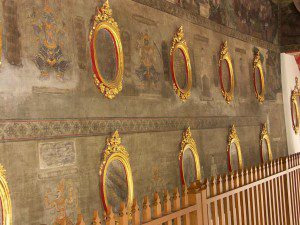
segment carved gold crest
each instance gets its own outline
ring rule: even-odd
[[[255,92],[256,97],[260,103],[264,102],[265,98],[265,83],[263,70],[261,61],[260,56],[260,52],[258,49],[254,56],[253,63],[253,77]],[[258,92],[256,84],[256,70],[260,71],[259,72],[260,79],[261,91],[260,93]]]

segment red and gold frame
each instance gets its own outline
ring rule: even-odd
[[[267,125],[265,122],[262,126],[260,137],[260,148],[261,162],[264,163],[263,154],[263,141],[266,141],[268,154],[268,160],[271,161],[273,160],[273,156],[271,148],[270,138],[268,132]]]
[[[113,99],[122,89],[122,85],[124,70],[124,60],[123,49],[119,29],[117,24],[112,17],[112,11],[110,8],[108,1],[106,1],[103,6],[97,9],[97,13],[94,17],[93,25],[89,35],[90,43],[90,49],[92,62],[92,66],[94,74],[94,81],[96,85],[102,94],[109,99]],[[109,81],[105,80],[101,74],[101,71],[97,62],[97,53],[95,48],[96,44],[97,36],[100,30],[104,29],[109,32],[114,43],[116,54],[116,63],[117,61],[116,70],[116,76],[113,81]]]
[[[2,219],[1,224],[6,225],[12,225],[12,206],[11,202],[10,193],[6,179],[5,175],[5,171],[2,165],[0,165],[0,198],[2,209]]]
[[[228,166],[229,173],[230,172],[232,172],[231,157],[230,153],[231,145],[234,144],[235,144],[237,151],[239,167],[239,169],[243,169],[243,161],[242,154],[239,137],[238,138],[237,132],[235,126],[236,125],[232,125],[232,126],[229,133],[227,147]]]
[[[127,201],[127,208],[131,208],[133,201],[134,191],[133,187],[133,183],[132,172],[129,160],[129,155],[125,148],[121,143],[121,139],[119,135],[118,131],[115,131],[111,137],[107,139],[106,147],[104,150],[103,155],[103,159],[99,169],[100,181],[100,194],[102,199],[103,207],[106,212],[108,211],[108,203],[106,189],[106,179],[108,166],[114,161],[116,160],[120,162],[123,166],[126,174],[127,186],[128,186]]]
[[[294,88],[294,90],[292,90],[291,97],[291,108],[292,124],[295,134],[298,134],[299,132],[299,125],[300,121],[299,114],[299,107],[297,99],[299,99],[300,95],[300,88],[298,79],[296,76],[295,80],[296,84]],[[295,109],[295,114],[293,109],[293,108]]]
[[[221,87],[221,91],[223,96],[228,104],[233,100],[234,96],[234,76],[232,62],[231,57],[229,53],[228,48],[227,41],[225,41],[221,46],[219,62],[219,76]],[[222,62],[224,59],[227,64],[227,69],[229,73],[229,86],[230,84],[229,90],[225,90],[224,84],[223,82],[222,63]]]
[[[191,62],[189,53],[186,41],[184,39],[184,34],[183,27],[181,26],[176,33],[173,38],[172,45],[170,52],[170,57],[171,57],[170,61],[170,65],[172,74],[173,84],[173,88],[175,92],[182,101],[186,101],[190,95],[191,94],[192,82],[192,75]],[[184,57],[186,70],[186,74],[185,74],[187,82],[185,87],[180,87],[177,81],[174,66],[174,59],[175,51],[178,51],[177,50],[181,51]]]
[[[201,180],[201,176],[200,163],[199,157],[195,140],[193,139],[190,128],[189,126],[186,131],[183,132],[181,144],[181,149],[179,153],[179,162],[180,176],[182,185],[186,185],[186,184],[184,176],[184,167],[183,156],[185,151],[189,149],[190,149],[193,155],[195,162],[196,180],[199,181]]]
[[[253,61],[253,76],[254,88],[256,97],[260,103],[263,103],[265,99],[265,83],[263,70],[261,61],[260,56],[260,52],[259,50],[255,53]],[[260,79],[261,92],[259,93],[257,88],[256,79],[256,70],[258,70],[259,71]]]

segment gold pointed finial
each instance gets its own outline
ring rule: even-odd
[[[183,26],[180,26],[174,36],[172,42],[172,46],[170,51],[170,55],[172,55],[174,53],[176,45],[180,43],[182,43],[186,45],[186,43],[184,39],[184,33]]]
[[[263,136],[268,134],[267,125],[267,123],[263,123],[265,124],[262,124],[262,128],[261,135]]]
[[[231,144],[231,141],[235,139],[238,139],[237,131],[235,126],[234,123],[231,127],[230,132],[228,139],[228,144]]]
[[[228,52],[228,45],[227,41],[224,41],[222,45],[221,46],[221,53],[220,51],[221,56],[225,56]]]

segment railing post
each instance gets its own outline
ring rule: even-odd
[[[197,210],[194,212],[190,213],[190,219],[191,225],[206,225],[210,224],[208,222],[207,200],[206,185],[200,185],[199,189],[195,187],[197,186],[193,184],[189,190],[188,198],[189,200],[189,205],[195,205],[197,206]]]
[[[98,211],[96,210],[94,210],[93,215],[93,220],[92,225],[101,225],[101,221],[99,217]]]
[[[293,199],[291,199],[291,195],[290,178],[290,174],[287,172],[285,176],[284,182],[285,182],[286,197],[285,198],[287,201],[287,212],[286,212],[288,224],[291,225],[295,224],[293,222],[292,208],[292,204],[291,201],[295,200]],[[285,160],[284,166],[284,170],[288,170],[290,166],[289,165],[289,157],[286,157]]]
[[[76,225],[85,225],[84,221],[83,220],[83,216],[80,214],[79,213]]]
[[[131,213],[132,215],[132,225],[140,225],[140,213],[139,208],[137,202],[137,201],[135,198],[132,205]]]

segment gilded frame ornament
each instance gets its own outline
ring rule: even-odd
[[[273,160],[273,156],[271,148],[270,139],[267,128],[267,124],[265,122],[262,126],[260,137],[260,150],[261,158],[261,162],[264,163],[263,154],[263,141],[266,141],[268,154],[268,158],[270,158],[267,160],[271,161]]]
[[[219,65],[219,76],[221,87],[221,91],[223,96],[228,104],[234,99],[234,75],[231,57],[229,53],[227,41],[226,41],[222,43],[220,52]],[[222,65],[222,61],[225,60],[227,64],[227,68],[229,73],[229,81],[230,87],[228,91],[226,90],[225,89],[223,81]]]
[[[106,212],[108,209],[108,203],[106,191],[106,175],[109,164],[115,160],[117,160],[122,163],[123,166],[126,173],[127,183],[128,187],[127,200],[127,206],[130,207],[132,206],[134,193],[133,184],[132,172],[129,160],[129,155],[125,148],[121,143],[121,139],[119,135],[118,131],[115,131],[111,137],[107,139],[106,143],[106,147],[104,150],[103,155],[103,159],[99,169],[100,181],[100,194],[101,196],[104,209]]]
[[[107,98],[111,99],[115,98],[118,93],[122,90],[122,86],[124,70],[124,57],[123,50],[120,33],[117,22],[116,23],[112,16],[112,11],[109,4],[108,0],[101,7],[97,8],[97,13],[94,17],[92,28],[90,32],[89,38],[90,42],[90,49],[92,62],[92,66],[94,74],[94,80],[95,84],[103,95]],[[116,52],[116,59],[117,63],[116,72],[116,78],[112,81],[108,81],[104,79],[101,73],[99,66],[97,62],[98,56],[95,48],[96,44],[97,36],[100,30],[104,29],[109,32],[113,40]]]
[[[293,129],[295,133],[295,134],[299,134],[299,126],[300,122],[299,109],[298,101],[297,100],[300,96],[300,90],[299,81],[297,77],[295,79],[296,84],[295,85],[294,90],[292,90],[291,95],[291,109],[292,125]],[[295,109],[295,114],[297,115],[294,115],[293,106]]]
[[[10,195],[10,191],[9,190],[7,180],[6,182],[5,170],[1,164],[0,165],[0,199],[2,206],[2,219],[3,225],[12,225],[12,207]]]
[[[261,61],[260,56],[260,52],[258,49],[257,51],[254,55],[253,64],[253,78],[255,94],[257,99],[258,99],[259,103],[263,103],[265,99],[265,82],[263,70]],[[259,93],[257,89],[256,80],[256,70],[260,71],[259,72],[260,78],[261,92]]]
[[[228,164],[228,168],[229,172],[232,172],[231,157],[230,153],[231,145],[234,144],[235,144],[237,151],[239,167],[239,169],[243,169],[243,161],[242,154],[239,137],[238,138],[237,132],[235,126],[236,125],[232,125],[228,138],[227,149]]]
[[[189,127],[182,133],[181,149],[179,153],[179,162],[180,176],[182,185],[186,185],[186,182],[184,176],[184,167],[183,156],[185,151],[189,149],[190,149],[193,155],[195,161],[196,181],[200,181],[201,180],[201,176],[200,161],[199,157],[195,140],[193,139],[190,127]]]
[[[173,84],[173,88],[175,92],[182,101],[186,101],[190,95],[191,94],[192,82],[192,75],[191,62],[187,44],[184,38],[184,35],[183,26],[180,26],[180,27],[175,34],[172,41],[172,46],[170,52],[170,64],[172,75]],[[187,80],[186,85],[184,88],[180,87],[177,81],[175,72],[174,63],[174,57],[175,53],[177,50],[181,51],[185,59],[186,73],[185,75]]]

